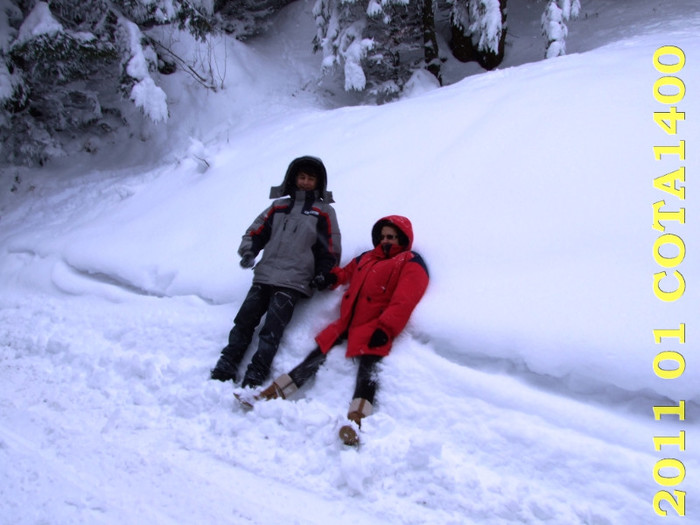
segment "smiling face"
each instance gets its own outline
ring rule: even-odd
[[[317,176],[307,173],[303,171],[299,171],[296,178],[296,185],[299,190],[306,191],[312,191],[316,189],[317,183]]]

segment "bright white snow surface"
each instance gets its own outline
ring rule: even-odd
[[[225,88],[205,94],[186,74],[160,80],[171,105],[169,123],[143,128],[150,141],[129,151],[104,144],[98,155],[67,159],[40,170],[8,169],[0,196],[0,523],[142,523],[325,524],[510,523],[603,524],[700,523],[698,342],[700,291],[697,173],[700,129],[700,14],[694,2],[636,2],[625,9],[613,1],[582,2],[581,19],[570,22],[567,56],[545,61],[538,24],[543,4],[527,3],[533,14],[512,33],[532,56],[436,90],[418,77],[410,98],[385,106],[333,108],[312,89],[320,57],[309,52],[308,1],[295,4],[278,18],[278,38],[245,43],[216,40],[214,59]],[[369,247],[369,227],[384,214],[404,214],[414,222],[416,248],[425,258],[432,274],[429,290],[382,368],[375,413],[363,423],[361,448],[345,448],[336,437],[352,394],[356,366],[336,347],[315,380],[292,401],[263,402],[247,413],[234,403],[232,385],[207,380],[253,275],[239,267],[236,249],[244,229],[267,204],[269,187],[279,183],[291,158],[316,154],[326,163],[343,237],[343,263]],[[688,287],[681,300],[667,304],[653,295],[654,243],[663,233],[652,228],[652,204],[662,199],[667,212],[687,208],[687,222],[663,221],[666,231],[683,239],[687,253],[679,269]],[[274,365],[274,375],[288,371],[310,351],[314,334],[337,315],[340,290],[322,293],[299,306]],[[686,97],[676,105],[687,114],[672,137],[655,124],[651,114],[667,108],[654,99],[652,87],[661,74],[653,67],[653,52],[664,44],[684,50]],[[686,518],[657,516],[651,503],[657,490],[686,491]],[[653,373],[653,357],[662,350],[681,352],[686,371],[679,379],[662,380]],[[653,179],[685,165],[688,195],[684,202],[653,187]],[[654,465],[664,457],[682,461],[686,477],[666,488],[654,480]],[[652,330],[677,327],[686,323],[686,344],[669,339],[655,345]],[[652,146],[677,144],[686,140],[686,161],[670,155],[655,161]],[[652,406],[677,404],[686,401],[686,418],[654,418]],[[654,436],[677,436],[685,430],[686,446],[654,446]],[[679,469],[661,469],[658,474],[673,481]],[[469,67],[447,62],[446,71]]]

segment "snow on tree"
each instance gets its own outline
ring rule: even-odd
[[[322,68],[325,74],[332,71],[337,67],[341,67],[343,71],[344,87],[346,91],[363,91],[367,85],[367,79],[362,62],[374,45],[374,40],[362,37],[367,27],[367,18],[363,12],[360,3],[356,1],[317,0],[312,11],[317,24],[317,34],[314,40],[314,48],[323,52]],[[381,7],[375,2],[370,2],[370,12],[376,13],[381,11]]]
[[[155,53],[140,44],[140,32],[133,22],[129,22],[121,15],[118,4],[102,0],[86,3],[75,0],[64,0],[50,4],[42,1],[35,2],[23,18],[20,8],[22,2],[11,0],[15,18],[9,23],[18,27],[4,54],[0,73],[3,101],[0,122],[0,138],[4,143],[5,160],[16,163],[32,164],[62,154],[68,150],[89,149],[95,141],[88,137],[103,137],[128,123],[119,87],[154,121],[161,121],[167,117],[164,94],[149,75],[155,68]],[[11,93],[7,93],[5,69],[9,73]],[[158,6],[165,15],[168,7],[166,3]],[[80,136],[85,136],[85,144],[80,144]]]
[[[0,5],[0,104],[4,105],[6,101],[10,100],[17,89],[18,85],[21,81],[17,76],[11,73],[7,66],[6,55],[9,51],[11,42],[16,39],[18,31],[12,25],[19,25],[22,18],[22,14],[18,7],[11,3],[3,1]],[[5,118],[4,112],[0,112],[0,119]],[[2,121],[0,120],[0,126],[2,126]]]
[[[177,56],[156,38],[163,32],[149,31],[156,26],[167,25],[190,32],[202,42],[212,33],[223,29],[238,38],[244,38],[258,31],[274,12],[293,0],[106,0],[50,0],[0,0],[0,141],[2,152],[0,163],[40,163],[52,156],[82,149],[92,151],[101,140],[127,127],[137,130],[149,120],[159,124],[168,118],[168,102],[165,93],[158,85],[161,76],[182,68],[206,88],[215,89],[206,72],[199,72],[196,67]],[[141,122],[136,107],[148,120]],[[240,16],[244,22],[238,23],[230,16]]]
[[[14,91],[14,85],[12,77],[5,63],[0,61],[0,103],[4,103],[5,101],[10,99]]]
[[[434,0],[317,0],[313,8],[318,30],[314,41],[315,49],[323,52],[323,69],[325,74],[342,73],[342,82],[346,91],[363,91],[372,101],[383,102],[394,98],[417,69],[426,68],[438,78],[440,66],[434,23]]]
[[[296,0],[213,0],[213,11],[215,15],[214,23],[226,32],[233,35],[240,40],[244,40],[248,37],[262,33],[269,27],[273,15],[281,9]]]
[[[32,39],[45,35],[53,35],[63,32],[63,27],[52,15],[47,3],[43,2],[38,2],[21,25],[18,36],[13,45],[19,45]]]
[[[568,29],[566,25],[566,21],[577,18],[580,11],[580,4],[579,0],[549,0],[542,16],[542,30],[547,42],[546,45],[545,58],[552,58],[566,54],[566,38],[568,35]]]
[[[104,78],[103,70],[118,59],[117,51],[113,45],[89,32],[67,28],[52,12],[46,2],[36,2],[23,20],[18,3],[14,3],[13,15],[20,14],[11,23],[20,22],[14,38],[4,52],[3,63],[9,74],[12,88],[8,97],[4,88],[0,134],[4,147],[6,160],[22,163],[40,162],[63,151],[62,142],[58,135],[64,134],[69,141],[75,130],[99,122],[103,108],[99,100],[97,86]]]
[[[368,52],[374,45],[374,40],[362,37],[367,27],[367,17],[362,11],[360,3],[354,0],[347,1],[329,0],[317,0],[313,8],[313,13],[317,26],[317,34],[314,40],[314,47],[316,51],[322,51],[323,55],[322,68],[325,73],[329,73],[339,67],[343,70],[344,87],[346,91],[363,91],[367,85],[367,79],[362,63]],[[381,13],[381,7],[375,0],[371,0],[366,13],[375,16]]]
[[[485,68],[490,70],[498,66],[503,60],[505,48],[505,39],[507,31],[506,20],[506,0],[448,0],[452,5],[451,16],[452,40],[451,44],[454,56],[463,61],[476,61]]]
[[[155,122],[167,120],[168,116],[167,99],[166,94],[155,83],[150,74],[151,70],[156,70],[157,58],[156,54],[150,46],[142,46],[143,35],[136,24],[121,17],[119,24],[122,30],[128,51],[129,58],[125,66],[125,72],[129,79],[131,86],[129,94],[131,100],[148,116]]]
[[[580,4],[580,0],[559,0],[565,20],[573,19],[577,18],[580,12],[581,7]]]
[[[274,13],[296,0],[82,0],[0,0],[0,163],[33,163],[77,149],[95,151],[102,141],[125,129],[137,135],[141,126],[157,125],[168,119],[168,99],[159,85],[163,76],[178,70],[186,72],[208,89],[218,89],[212,70],[206,71],[206,62],[187,63],[158,39],[170,32],[154,27],[165,25],[190,32],[204,44],[211,34],[222,31],[242,40],[265,30]],[[445,58],[440,55],[436,25],[451,32],[450,46],[454,56],[463,61],[476,61],[486,69],[493,69],[503,61],[506,35],[506,0],[315,0],[311,14],[317,23],[313,49],[323,53],[322,70],[331,90],[343,89],[358,101],[381,103],[395,99],[415,76],[427,71],[442,85],[441,68]],[[580,0],[548,0],[540,23],[547,40],[547,57],[565,54],[566,21],[579,15]]]

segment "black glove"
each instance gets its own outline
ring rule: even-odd
[[[330,272],[325,273],[321,273],[314,277],[310,284],[311,287],[319,290],[323,290],[330,286],[333,286],[338,280],[337,276]]]
[[[389,340],[388,336],[381,328],[377,328],[373,333],[368,344],[368,348],[374,348],[382,346],[386,344]]]
[[[253,267],[255,263],[255,256],[252,252],[247,252],[243,254],[240,262],[240,266],[247,269]]]

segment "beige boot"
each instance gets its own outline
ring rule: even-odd
[[[361,398],[355,398],[351,403],[347,417],[352,422],[356,424],[358,429],[361,427],[361,420],[366,417],[372,414],[373,410],[373,406],[368,400]],[[359,436],[356,430],[352,424],[348,424],[341,427],[339,431],[339,436],[344,443],[349,446],[355,446],[359,444]]]
[[[276,379],[273,383],[263,390],[256,394],[246,391],[246,389],[242,392],[235,392],[234,396],[245,409],[253,409],[255,402],[262,400],[270,400],[279,398],[285,399],[299,389],[288,374],[283,374]]]
[[[273,381],[273,383],[259,393],[256,397],[258,399],[270,400],[279,398],[286,399],[298,390],[297,386],[288,374],[283,374]]]

